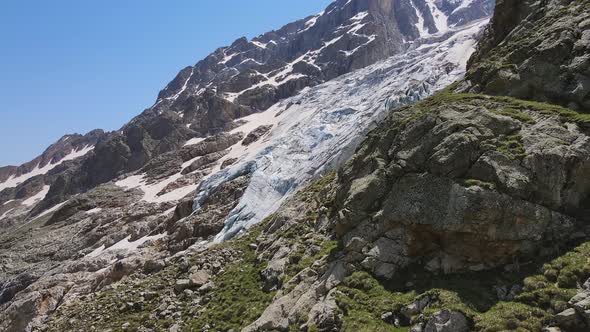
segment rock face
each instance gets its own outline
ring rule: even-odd
[[[422,0],[362,0],[339,0],[333,2],[323,13],[291,23],[276,31],[264,34],[250,41],[245,38],[238,39],[230,46],[219,49],[193,67],[185,68],[160,94],[155,110],[171,109],[192,115],[207,111],[198,107],[192,112],[186,108],[187,104],[209,99],[208,92],[217,89],[214,95],[224,96],[227,100],[259,110],[264,110],[279,100],[293,95],[306,86],[315,85],[356,69],[361,68],[403,51],[406,46],[405,41],[411,41],[426,35],[445,31],[451,26],[459,25],[492,15],[493,1],[481,0],[465,2],[448,0],[437,2]]]
[[[95,131],[84,136],[74,135],[65,136],[38,158],[20,167],[0,168],[0,236],[2,240],[0,267],[2,305],[13,305],[5,324],[18,320],[27,325],[37,315],[45,316],[43,310],[23,318],[13,317],[28,302],[28,286],[57,276],[82,288],[99,289],[119,280],[137,268],[151,274],[163,268],[161,258],[141,246],[152,242],[165,243],[161,249],[176,252],[215,235],[223,228],[229,213],[236,208],[250,181],[250,173],[247,169],[210,191],[196,214],[186,198],[193,196],[198,183],[220,169],[237,162],[243,155],[230,152],[243,146],[246,152],[269,135],[270,124],[240,119],[265,110],[279,100],[295,95],[304,88],[314,86],[418,46],[412,42],[447,29],[449,25],[436,25],[431,18],[420,24],[419,16],[434,17],[443,7],[429,6],[423,1],[349,1],[339,0],[330,5],[323,14],[306,18],[252,40],[239,39],[230,46],[218,50],[194,66],[184,69],[160,94],[155,104],[117,131],[110,133]],[[420,97],[429,94],[426,88],[439,83],[442,71],[426,83],[422,77],[411,84],[421,88]],[[445,17],[461,5],[456,2],[444,4]],[[293,181],[278,181],[278,187],[294,188],[301,183]],[[334,121],[353,113],[336,111],[327,121]],[[475,11],[489,1],[479,1],[465,8]],[[284,189],[271,199],[278,201],[288,190]],[[489,12],[481,12],[467,21],[485,17]],[[455,68],[462,67],[462,62],[456,59],[450,64]],[[116,263],[110,264],[108,258],[117,257]],[[382,69],[377,69],[371,77],[377,77]],[[126,256],[138,255],[138,262]],[[168,234],[167,240],[157,241]]]
[[[267,125],[265,126],[260,126],[255,129],[247,135],[245,139],[242,141],[242,145],[247,146],[257,141],[266,134],[272,129],[272,126]]]
[[[261,220],[310,179],[342,164],[365,134],[390,109],[424,98],[463,75],[467,58],[489,13],[492,1],[384,1],[336,0],[323,13],[291,24],[250,41],[242,38],[183,71],[161,92],[155,104],[115,132],[65,136],[42,156],[23,166],[0,169],[0,330],[33,330],[60,306],[78,297],[109,289],[136,273],[156,275],[171,268],[170,255],[182,255],[226,229],[228,238]],[[275,291],[285,283],[283,279],[294,271],[284,269],[296,260],[278,239],[270,251],[278,251],[263,274],[266,291]],[[322,266],[327,279],[317,283],[312,275],[296,290],[299,297],[318,299],[307,286],[320,294],[326,283],[332,285],[343,277],[342,265]],[[333,295],[329,303],[317,305],[310,323],[334,329],[341,325]],[[198,288],[191,286],[190,275],[183,275],[175,294],[181,296],[209,291],[213,286],[210,281]],[[322,249],[316,242],[292,247],[311,259]],[[122,312],[143,310],[135,299],[118,307]],[[265,317],[269,321],[280,308],[277,304]],[[163,307],[164,318],[177,314]],[[316,303],[308,299],[305,307],[311,310]],[[117,325],[132,329],[130,321]],[[191,203],[198,192],[197,204]],[[287,294],[285,301],[294,306]]]
[[[381,277],[389,278],[409,264],[418,261],[426,262],[433,271],[450,272],[498,265],[515,255],[532,255],[549,243],[563,242],[572,234],[577,223],[588,221],[587,198],[590,193],[590,183],[585,179],[590,171],[590,138],[574,123],[563,122],[556,116],[539,114],[540,110],[521,102],[469,95],[455,99],[452,94],[441,93],[433,100],[393,113],[379,128],[375,130],[340,174],[339,215],[337,230],[355,260]],[[501,115],[495,110],[518,107],[521,117]]]
[[[585,178],[589,172],[588,123],[584,116],[558,107],[503,98],[443,93],[431,100],[392,114],[367,140],[341,173],[340,180],[338,231],[351,253],[351,259],[381,277],[387,278],[412,263],[420,261],[433,271],[475,270],[504,263],[511,255],[533,255],[549,243],[564,243],[578,226],[588,221],[589,184]],[[507,95],[558,103],[578,109],[585,108],[583,99],[575,106],[565,85],[572,84],[581,89],[585,80],[583,71],[568,72],[566,66],[576,62],[586,54],[583,36],[588,15],[587,2],[573,2],[567,7],[561,2],[502,1],[498,3],[497,13],[471,62],[466,80],[452,89]],[[534,25],[543,29],[530,29]]]
[[[467,82],[460,89],[475,92],[483,92],[488,94],[514,96],[518,98],[548,102],[565,106],[578,111],[590,109],[590,28],[590,4],[586,1],[520,1],[506,0],[498,3],[500,15],[495,16],[475,56],[471,59],[472,65],[467,76]]]

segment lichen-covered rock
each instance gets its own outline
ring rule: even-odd
[[[575,309],[569,308],[559,313],[555,316],[555,320],[557,325],[565,329],[575,330],[576,329],[584,326],[586,324],[582,321],[581,317]]]
[[[590,108],[590,14],[590,5],[587,1],[571,0],[564,1],[558,0],[542,1],[524,0],[506,0],[498,2],[495,16],[469,67],[466,84],[462,85],[460,89],[497,95],[503,95],[558,104],[577,110],[586,110]]]
[[[549,241],[563,241],[573,234],[577,223],[587,220],[587,198],[590,194],[590,183],[587,179],[590,169],[590,137],[575,123],[562,122],[559,116],[560,109],[513,100],[473,95],[455,95],[444,92],[429,100],[394,113],[378,129],[374,131],[339,175],[337,231],[348,249],[350,260],[384,278],[390,278],[410,263],[425,259],[430,270],[446,272],[497,266],[515,255],[534,255]],[[498,110],[518,108],[516,115]],[[359,238],[365,242],[361,245],[350,245]]]
[[[443,310],[434,314],[432,318],[427,321],[423,330],[425,332],[465,332],[469,331],[469,327],[468,322],[464,314],[454,311],[447,310]]]

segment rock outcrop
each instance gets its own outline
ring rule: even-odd
[[[590,27],[590,4],[586,1],[539,1],[527,0],[523,1],[505,0],[498,2],[498,14],[494,18],[471,63],[466,82],[460,89],[473,92],[508,96],[557,104],[579,111],[590,110]]]
[[[381,277],[392,278],[396,272],[414,262],[423,262],[434,271],[452,272],[460,270],[489,268],[506,262],[516,255],[534,255],[547,246],[565,242],[575,232],[578,224],[588,222],[588,201],[590,185],[586,178],[590,171],[590,137],[575,123],[560,119],[559,114],[566,111],[558,107],[537,105],[513,100],[474,95],[455,95],[445,92],[415,106],[394,112],[367,140],[340,174],[337,230],[351,254],[351,258]]]

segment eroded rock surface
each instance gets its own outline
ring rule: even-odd
[[[562,122],[557,115],[543,115],[532,106],[518,105],[518,101],[505,101],[483,96],[464,95],[458,98],[443,93],[430,100],[392,114],[379,129],[375,130],[340,174],[339,208],[337,229],[350,253],[350,258],[381,277],[390,278],[395,276],[395,272],[416,261],[424,261],[431,270],[449,272],[470,269],[488,268],[504,263],[514,255],[534,255],[547,244],[565,242],[575,231],[578,224],[587,221],[587,198],[590,192],[587,176],[590,171],[590,137],[575,123]],[[521,117],[502,114],[499,110],[518,106]]]

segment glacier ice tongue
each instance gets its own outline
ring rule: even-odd
[[[223,231],[215,237],[215,241],[224,241],[257,223],[276,210],[283,201],[308,181],[322,175],[325,171],[337,168],[345,162],[364,138],[365,134],[377,124],[390,110],[421,100],[464,76],[467,61],[474,50],[476,38],[487,23],[486,19],[470,25],[452,29],[438,36],[431,36],[415,42],[406,53],[401,54],[312,88],[307,88],[297,95],[276,104],[266,111],[265,118],[274,127],[267,138],[244,151],[237,163],[210,176],[199,185],[193,207],[197,214],[201,205],[216,188],[223,183],[245,174],[251,174],[250,182],[237,206],[226,219]]]

